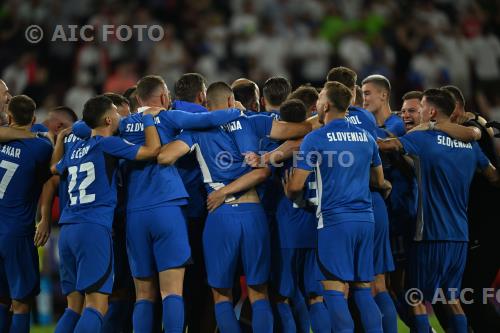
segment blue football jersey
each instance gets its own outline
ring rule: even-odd
[[[377,137],[377,127],[375,118],[372,113],[362,108],[354,106],[350,106],[346,115],[346,120],[352,124],[357,126],[365,130],[372,135],[375,140]]]
[[[439,131],[414,131],[400,138],[405,151],[415,159],[415,167],[419,193],[415,240],[468,241],[467,213],[468,197],[470,185],[475,172],[478,168],[482,169],[488,166],[489,161],[481,150],[476,142],[466,143],[453,139],[443,132]]]
[[[39,138],[18,140],[0,144],[0,234],[6,234],[16,236],[24,236],[32,234],[34,230],[35,217],[38,201],[43,184],[50,177],[50,160],[53,148],[48,140]]]
[[[183,131],[177,138],[187,144],[191,149],[195,150],[198,162],[200,165],[207,191],[209,193],[226,185],[252,170],[244,161],[244,157],[243,153],[252,151],[258,152],[260,139],[270,134],[272,126],[273,118],[265,116],[255,116],[249,117],[243,116],[218,128],[202,131]]]
[[[269,116],[276,120],[280,120],[280,113],[276,110],[272,110],[270,111],[262,111],[258,113],[260,115]]]
[[[370,173],[370,167],[380,165],[381,163],[376,142],[368,132],[353,125],[344,119],[337,119],[310,133],[305,137],[300,149],[302,155],[297,161],[297,167],[309,171],[315,171],[318,194],[318,207],[317,211],[318,223],[318,228],[343,222],[374,222],[371,195],[369,187]]]
[[[131,161],[124,164],[124,169],[127,197],[127,211],[148,209],[164,205],[183,205],[187,203],[188,196],[177,169],[173,166],[160,165],[153,161],[146,162],[142,161]],[[240,117],[240,111],[235,109],[210,112],[199,113],[195,114],[177,110],[162,111],[154,118],[162,146],[171,143],[182,129],[203,128],[217,126]],[[142,145],[145,141],[141,112],[122,119],[119,130],[122,137],[133,143]]]
[[[117,137],[109,137],[95,136],[87,139],[74,141],[65,152],[64,156],[56,166],[59,173],[67,178],[67,185],[68,201],[62,212],[60,223],[90,223],[99,224],[111,229],[117,201],[116,174],[119,158],[131,160],[135,158],[140,147]]]
[[[305,186],[302,195],[293,202],[284,195],[283,188],[279,185],[279,189],[281,193],[277,207],[276,214],[279,242],[281,248],[315,248],[317,245],[317,231],[316,210],[318,203],[317,191],[316,187],[315,174],[311,173],[306,180]],[[291,170],[293,162],[291,159],[284,162],[284,165],[281,171],[283,177],[285,170]]]
[[[400,137],[406,133],[406,131],[403,120],[397,115],[391,114],[385,121],[383,126],[377,128],[377,136],[380,138],[386,138],[392,136]]]
[[[196,155],[193,153],[184,156],[177,161],[175,165],[178,171],[189,196],[188,203],[184,210],[187,217],[192,218],[198,218],[203,217],[206,213],[206,193],[200,168],[196,160]],[[209,111],[204,107],[197,104],[179,100],[175,100],[172,105],[172,109],[193,113],[199,113]]]
[[[45,125],[37,123],[32,125],[31,130],[33,132],[49,132],[49,130]]]

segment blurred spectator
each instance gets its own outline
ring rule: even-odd
[[[91,85],[91,77],[86,71],[82,71],[77,74],[76,84],[68,90],[65,96],[64,100],[64,104],[74,110],[78,117],[82,118],[83,107],[86,101],[92,97],[96,94]]]
[[[13,63],[6,67],[2,75],[3,79],[9,88],[12,95],[16,95],[21,94],[29,83],[32,75],[31,74],[34,66],[33,61],[33,55],[30,53],[24,53]]]
[[[498,93],[498,85],[500,77],[500,42],[497,36],[491,31],[486,30],[483,34],[479,34],[475,37],[470,39],[468,43],[468,52],[473,64],[474,73],[478,79],[480,87],[488,93]]]
[[[348,34],[339,41],[338,48],[339,56],[343,63],[348,67],[352,68],[354,71],[359,72],[366,66],[370,63],[371,59],[371,50],[369,44],[363,39],[363,35],[359,32],[355,32]]]
[[[164,37],[162,41],[155,44],[150,58],[148,72],[150,73],[154,73],[163,77],[167,82],[176,82],[179,77],[186,72],[186,66],[185,68],[187,54],[186,53],[183,45],[175,36],[175,31],[173,27],[169,26],[164,26]]]
[[[467,41],[460,31],[458,27],[444,29],[443,33],[436,36],[436,41],[442,53],[442,57],[447,65],[450,77],[450,82],[459,87],[465,96],[469,97],[471,92],[469,63],[468,46]]]
[[[417,76],[418,81],[424,89],[438,87],[443,85],[449,83],[447,63],[440,53],[435,43],[432,39],[428,39],[421,45],[421,50],[413,59],[410,66],[412,70]]]
[[[115,71],[107,78],[103,88],[104,92],[111,92],[115,93],[122,94],[129,88],[137,83],[138,79],[139,79],[135,68],[135,64],[130,62],[121,62],[117,64]]]

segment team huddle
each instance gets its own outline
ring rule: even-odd
[[[61,289],[68,302],[54,332],[214,332],[216,328],[223,333],[241,332],[246,315],[241,306],[247,296],[251,307],[252,332],[352,332],[360,326],[367,332],[397,333],[398,315],[414,332],[427,333],[431,330],[424,301],[431,301],[439,288],[445,292],[448,323],[455,333],[467,332],[467,320],[456,294],[448,291],[460,290],[468,248],[467,207],[470,183],[478,170],[490,183],[499,184],[498,172],[476,142],[484,134],[478,128],[458,125],[461,92],[454,86],[410,92],[403,97],[402,117],[392,113],[389,105],[391,86],[388,79],[380,75],[367,76],[358,88],[356,73],[345,67],[331,68],[321,89],[303,85],[292,92],[290,81],[282,77],[270,77],[261,89],[249,79],[238,79],[230,85],[218,81],[207,86],[200,74],[186,73],[174,84],[174,101],[164,80],[156,75],[145,76],[123,96],[109,93],[91,98],[84,104],[82,120],[54,131],[35,123],[35,102],[25,94],[8,98],[5,126],[0,129],[0,332],[30,332],[30,304],[39,291],[39,267],[36,246],[44,246],[50,234],[50,214],[56,193],[60,203],[59,265]],[[404,305],[399,298],[412,288],[419,288],[424,298]],[[35,229],[37,210],[41,218]]]

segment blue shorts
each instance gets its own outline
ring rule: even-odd
[[[10,298],[16,300],[23,300],[31,298],[39,293],[39,281],[40,283],[38,253],[33,241],[33,236],[24,236],[0,235],[0,296]]]
[[[316,249],[304,248],[284,248],[277,251],[277,255],[273,256],[271,279],[273,288],[282,296],[290,298],[296,294],[297,288],[307,296],[312,296],[321,295],[322,291],[322,287],[320,283],[316,278],[315,273],[317,270],[317,260]]]
[[[114,277],[113,291],[125,289],[134,289],[134,284],[129,265],[126,246],[126,240],[125,231],[123,230],[115,231],[114,229],[112,238],[113,240],[114,268]]]
[[[208,215],[203,234],[203,246],[209,286],[216,288],[232,288],[238,264],[241,261],[248,285],[258,285],[268,282],[270,271],[270,238],[268,225],[265,213],[261,205],[253,203],[243,203],[230,205],[224,204]]]
[[[97,292],[107,294],[112,293],[114,275],[113,270],[113,252],[111,234],[107,228],[99,224],[85,223],[79,224],[63,224],[61,229],[59,241],[60,271],[61,285],[63,294],[67,295],[75,291],[82,293],[88,293]]]
[[[128,212],[126,226],[127,248],[132,276],[136,278],[143,278],[150,277],[159,272],[174,268],[183,267],[190,263],[191,254],[184,215],[180,206],[163,206],[147,210]]]
[[[372,192],[372,199],[375,223],[374,240],[374,253],[373,257],[374,263],[374,274],[376,275],[386,273],[394,270],[394,263],[390,243],[389,226],[389,222],[387,210],[385,203],[380,193],[376,192]]]
[[[337,280],[349,282],[366,282],[374,280],[373,257],[374,223],[368,222],[345,222],[324,227],[318,230],[318,262],[317,279],[321,281],[328,280]]]
[[[462,278],[466,263],[468,244],[467,242],[428,241],[423,241],[419,242],[414,242],[411,247],[410,254],[409,277],[410,288],[418,288],[423,294],[425,301],[432,301],[437,289],[441,288],[442,293],[437,295],[444,295],[448,299],[454,299],[458,297],[460,293]]]

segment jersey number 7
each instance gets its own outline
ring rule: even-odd
[[[19,166],[18,164],[14,163],[4,160],[3,159],[0,163],[0,168],[4,168],[6,171],[2,178],[0,182],[0,199],[3,199],[5,193],[10,182],[11,181],[14,174]]]
[[[70,179],[68,187],[68,192],[70,199],[70,205],[74,205],[78,203],[83,204],[90,203],[95,201],[95,194],[87,194],[86,189],[94,182],[95,178],[95,170],[93,162],[87,162],[78,166],[72,166],[68,168]],[[78,192],[75,197],[73,192],[76,186],[78,176],[78,172],[87,174],[80,184],[78,188]]]

